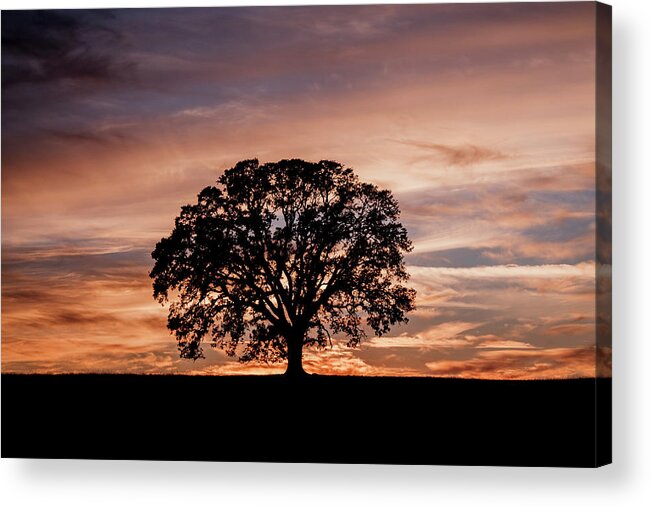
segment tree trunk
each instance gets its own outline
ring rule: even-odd
[[[297,336],[292,336],[287,338],[288,356],[287,368],[285,374],[286,376],[294,378],[302,377],[307,375],[303,368],[302,361],[302,357],[303,337],[299,335]]]

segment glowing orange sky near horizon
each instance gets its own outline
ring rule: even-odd
[[[181,205],[194,201],[197,193],[239,160],[256,157],[264,162],[296,157],[310,160],[333,159],[353,168],[361,178],[392,190],[400,203],[403,221],[416,248],[406,258],[418,304],[408,324],[394,328],[388,337],[370,338],[354,351],[337,341],[330,350],[305,353],[307,371],[335,374],[455,376],[485,378],[536,378],[594,376],[597,358],[609,367],[610,357],[595,352],[595,9],[592,3],[518,4],[132,10],[59,12],[41,15],[3,12],[3,80],[2,135],[2,372],[266,373],[284,371],[284,365],[240,364],[207,346],[205,361],[182,361],[165,326],[167,312],[152,299],[149,272],[154,243],[169,233]]]

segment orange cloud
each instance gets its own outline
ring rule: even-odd
[[[427,366],[435,376],[468,378],[523,380],[541,378],[571,378],[594,377],[596,370],[596,358],[594,346],[587,348],[559,348],[533,351],[525,350],[490,351],[481,352],[471,359],[460,361],[438,361],[427,363]]]
[[[433,151],[442,156],[445,162],[451,165],[464,166],[480,163],[485,161],[502,160],[508,158],[507,155],[498,150],[486,147],[471,144],[457,145],[450,145],[403,140],[394,142],[414,147]]]

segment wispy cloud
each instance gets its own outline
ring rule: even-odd
[[[539,279],[587,281],[594,280],[595,264],[591,262],[586,262],[575,265],[558,264],[530,265],[505,265],[483,266],[468,268],[426,267],[412,266],[408,268],[411,274],[421,280],[436,279],[443,277],[454,277],[474,280],[491,279],[497,279],[506,280],[514,278],[528,280]]]
[[[481,352],[469,359],[463,360],[445,360],[426,363],[427,366],[435,376],[490,379],[522,379],[592,377],[596,375],[596,356],[594,347],[586,348],[557,348],[531,351],[527,350],[487,351]]]
[[[442,158],[445,163],[456,166],[466,166],[488,161],[504,160],[510,157],[510,156],[497,149],[472,144],[450,145],[437,143],[413,141],[414,140],[395,140],[397,143],[434,152]]]
[[[93,129],[72,131],[68,130],[50,129],[44,128],[43,132],[54,140],[60,141],[77,145],[80,143],[89,143],[101,146],[112,146],[131,141],[131,137],[121,132],[100,132]]]

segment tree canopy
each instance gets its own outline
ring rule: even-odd
[[[403,285],[408,279],[402,255],[413,249],[406,230],[399,221],[400,209],[391,192],[360,181],[352,170],[332,161],[309,162],[295,159],[263,164],[255,160],[241,161],[218,178],[217,186],[208,186],[199,193],[197,204],[183,206],[171,234],[159,242],[152,254],[155,263],[151,273],[155,298],[163,304],[170,301],[168,327],[176,337],[181,357],[195,359],[203,357],[202,344],[206,341],[243,361],[259,360],[271,363],[288,359],[287,374],[302,373],[302,351],[304,347],[326,347],[334,336],[345,337],[349,346],[356,346],[370,331],[379,336],[387,333],[392,325],[407,321],[406,313],[414,308],[415,291]]]

